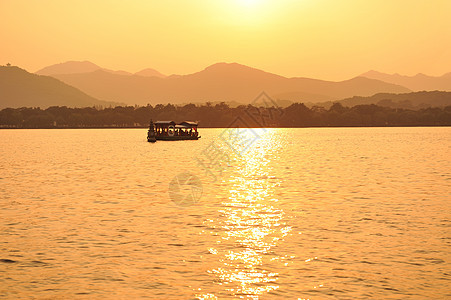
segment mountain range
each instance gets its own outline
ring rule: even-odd
[[[103,68],[89,61],[72,61],[46,67],[32,74],[17,67],[0,67],[0,107],[19,107],[23,106],[44,107],[52,105],[80,107],[98,105],[107,106],[122,103],[122,105],[142,105],[163,103],[182,104],[190,103],[221,102],[244,104],[251,103],[255,97],[264,91],[279,103],[291,104],[293,102],[330,105],[334,101],[346,99],[344,104],[374,101],[385,101],[387,105],[395,105],[384,100],[392,99],[385,95],[402,94],[407,95],[413,91],[432,90],[451,91],[451,72],[437,78],[420,74],[410,77],[397,74],[392,75],[371,71],[351,79],[338,82],[298,77],[289,78],[236,63],[218,63],[192,74],[166,76],[156,70],[150,68],[134,73],[123,71],[116,71]],[[437,105],[443,102],[438,94],[429,101],[427,95],[415,96],[419,100],[411,103],[412,106]]]
[[[446,91],[451,91],[451,72],[450,72],[438,77],[430,76],[420,73],[414,76],[406,76],[398,74],[389,74],[383,73],[376,71],[372,70],[362,74],[359,76],[374,79],[394,84],[403,86],[413,91],[431,91],[435,90]]]
[[[61,74],[73,74],[88,73],[93,72],[99,70],[110,73],[120,75],[137,75],[147,77],[157,77],[162,78],[167,77],[159,72],[153,69],[149,68],[144,69],[134,74],[129,72],[120,70],[116,71],[104,68],[101,67],[91,62],[87,61],[68,61],[68,62],[52,65],[39,70],[35,73],[39,75],[45,75],[49,76]]]
[[[236,63],[218,63],[210,66],[199,72],[185,75],[172,75],[167,77],[157,76],[142,76],[140,71],[136,74],[124,74],[100,68],[93,70],[92,66],[85,63],[87,72],[75,72],[82,67],[76,67],[72,63],[52,66],[37,72],[41,74],[45,73],[79,89],[96,98],[106,101],[112,101],[143,105],[169,102],[176,104],[195,102],[217,101],[249,103],[264,90],[275,99],[305,102],[313,102],[335,100],[355,96],[370,96],[379,92],[394,93],[400,93],[411,92],[407,88],[398,85],[364,77],[358,77],[343,81],[337,82],[297,77],[289,78],[267,72]],[[151,74],[154,70],[147,73]]]
[[[441,91],[421,91],[417,92],[405,93],[400,94],[380,93],[368,97],[356,96],[332,102],[330,101],[319,103],[305,103],[308,107],[319,106],[327,109],[337,102],[346,107],[351,107],[359,105],[375,104],[379,106],[393,108],[411,109],[416,110],[429,107],[442,107],[451,106],[451,92]]]

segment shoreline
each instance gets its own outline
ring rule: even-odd
[[[287,127],[280,126],[276,127],[226,127],[228,126],[220,127],[197,127],[200,129],[219,129],[232,128],[255,129],[286,129],[319,128],[402,128],[402,127],[406,128],[419,127],[417,128],[426,127],[451,127],[451,125],[390,125],[388,126],[309,126]],[[99,127],[52,127],[28,128],[6,127],[1,127],[0,125],[0,130],[34,130],[47,129],[51,130],[56,129],[148,129],[148,127],[119,127],[115,126]]]

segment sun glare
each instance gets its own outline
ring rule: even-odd
[[[260,0],[238,0],[238,2],[242,5],[249,7],[254,6],[260,3],[262,1]]]
[[[241,26],[260,26],[272,11],[274,11],[274,4],[266,0],[236,0],[232,1],[221,1],[215,2],[216,11],[220,14],[222,19],[224,19],[226,23]]]

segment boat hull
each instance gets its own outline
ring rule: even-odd
[[[197,136],[158,136],[157,135],[156,140],[171,141],[188,140],[197,140],[201,137],[200,136],[196,137]]]

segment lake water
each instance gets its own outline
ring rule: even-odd
[[[257,129],[245,133],[253,139],[231,140],[232,133],[219,129],[201,129],[200,141],[158,142],[154,144],[146,143],[146,129],[0,130],[0,298],[13,299],[134,299],[138,298],[185,299],[369,299],[443,299],[451,297],[450,239],[451,193],[451,128],[312,128],[306,129]]]

